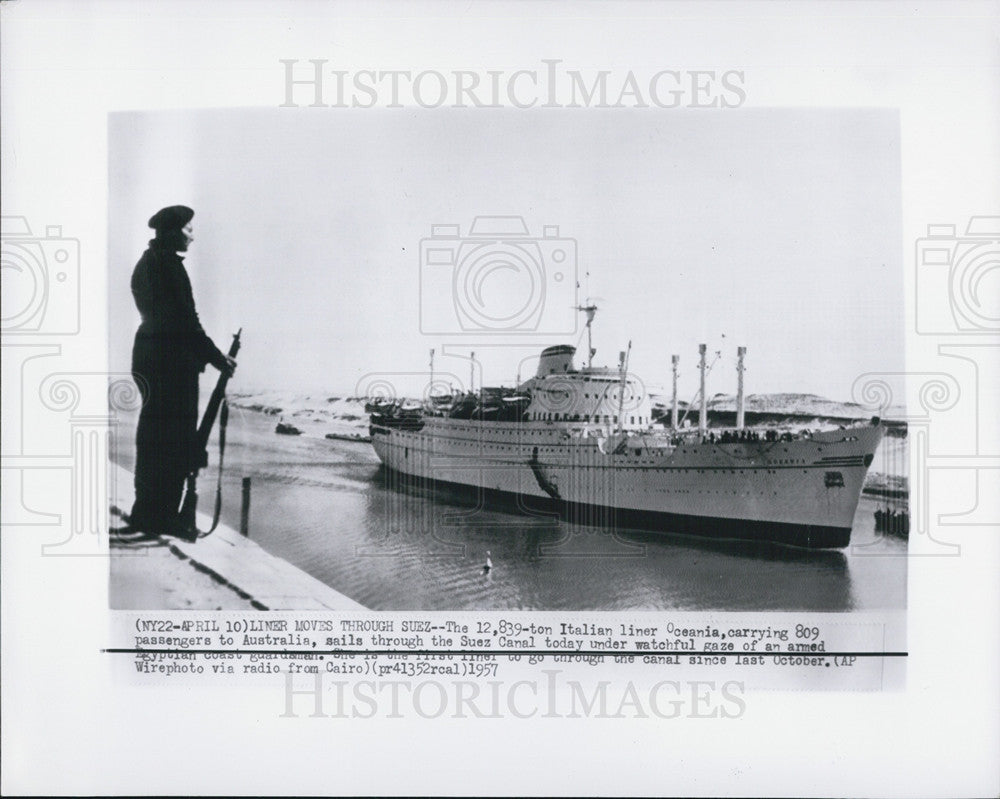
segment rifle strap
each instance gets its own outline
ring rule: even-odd
[[[224,397],[221,404],[219,419],[219,459],[217,489],[212,524],[208,531],[198,531],[199,539],[212,534],[216,529],[220,520],[222,500],[222,486],[227,423],[229,414],[227,401]]]

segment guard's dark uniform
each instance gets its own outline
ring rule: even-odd
[[[132,356],[132,372],[144,402],[138,422],[135,482],[136,501],[130,516],[130,524],[135,529],[153,533],[169,532],[179,524],[178,513],[185,477],[200,461],[196,438],[198,419],[198,376],[209,362],[221,370],[227,367],[226,357],[204,332],[197,315],[190,282],[181,258],[170,246],[155,238],[135,266],[131,281],[131,289],[142,320],[136,335]]]

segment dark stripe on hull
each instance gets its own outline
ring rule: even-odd
[[[811,549],[845,548],[850,542],[852,528],[701,516],[654,511],[607,507],[514,493],[406,474],[382,463],[387,474],[405,483],[425,488],[433,486],[457,493],[474,502],[483,497],[491,506],[524,514],[537,513],[556,516],[570,523],[667,533],[693,535],[714,538],[776,543]]]

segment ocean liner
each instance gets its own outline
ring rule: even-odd
[[[864,479],[885,430],[879,419],[839,429],[817,432],[745,426],[743,394],[743,347],[739,352],[736,426],[708,429],[705,388],[705,345],[700,346],[700,407],[697,427],[685,428],[678,418],[676,355],[672,410],[666,424],[654,423],[651,400],[641,382],[628,372],[629,351],[622,353],[617,368],[593,367],[589,335],[596,307],[587,305],[588,355],[585,366],[574,367],[575,347],[561,344],[542,350],[535,376],[513,389],[484,389],[450,397],[433,397],[424,403],[376,403],[369,406],[372,445],[387,469],[407,479],[460,486],[492,499],[511,501],[521,510],[556,510],[586,524],[779,543],[808,548],[847,547]]]

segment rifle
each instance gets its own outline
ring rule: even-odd
[[[218,523],[221,508],[222,462],[225,443],[225,431],[228,419],[228,406],[225,402],[225,392],[229,377],[225,372],[221,372],[216,385],[210,397],[196,434],[196,443],[198,455],[198,461],[187,478],[186,490],[179,514],[182,523],[195,530],[195,514],[198,500],[197,491],[197,478],[199,470],[207,467],[208,461],[207,445],[210,434],[221,407],[220,432],[220,457],[218,486],[212,526],[204,535],[213,532]],[[240,349],[242,328],[234,336],[227,355],[234,360]]]

